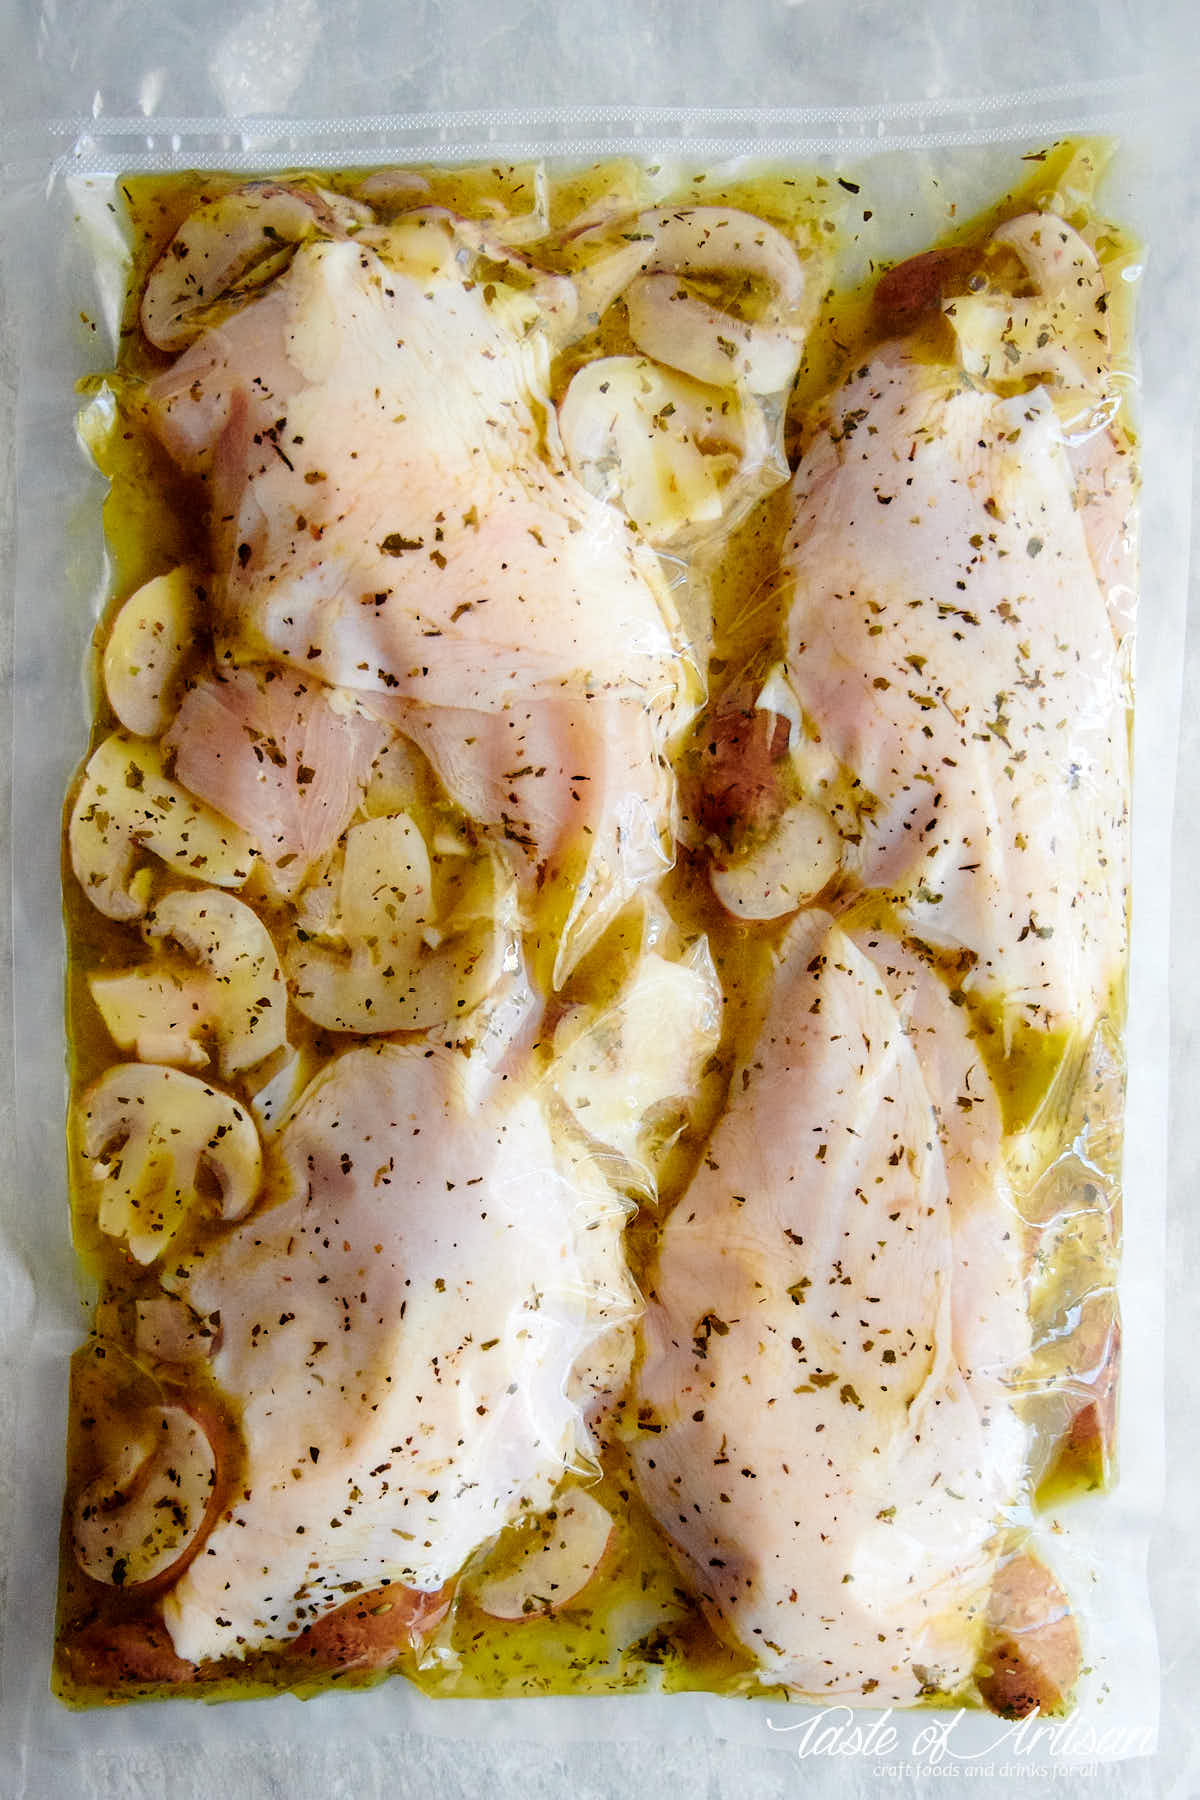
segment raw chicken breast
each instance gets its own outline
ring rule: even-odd
[[[419,280],[351,242],[306,245],[267,294],[203,337],[147,393],[150,422],[181,466],[207,472],[212,494],[214,560],[223,635],[243,655],[282,656],[330,682],[455,704],[494,706],[515,692],[583,673],[594,683],[645,693],[676,682],[669,599],[653,558],[633,551],[622,518],[545,459],[544,368],[535,339],[522,339],[505,290],[468,281],[451,255],[445,271]]]
[[[942,983],[896,945],[874,937],[863,951],[823,913],[806,913],[784,943],[759,1041],[739,1069],[699,1173],[666,1222],[647,1315],[634,1458],[641,1489],[719,1631],[750,1652],[765,1676],[811,1696],[905,1705],[934,1690],[952,1692],[970,1677],[982,1635],[1000,1530],[1018,1492],[1024,1441],[1004,1384],[1029,1345],[1020,1292],[1016,1221],[996,1158],[998,1105]]]
[[[1054,411],[1044,390],[1002,399],[948,367],[922,361],[901,343],[889,343],[857,370],[826,404],[812,448],[797,471],[782,571],[790,597],[786,634],[787,673],[811,725],[811,784],[833,815],[843,838],[843,871],[856,887],[884,890],[915,937],[963,957],[964,987],[1001,1004],[1007,1021],[1050,1031],[1089,1030],[1121,976],[1126,928],[1128,755],[1124,671]]]
[[[314,864],[333,846],[358,806],[374,760],[390,734],[378,721],[361,714],[350,697],[299,677],[294,670],[277,665],[258,669],[232,668],[201,679],[188,690],[164,744],[175,753],[175,772],[186,787],[250,833],[258,845],[278,890],[294,894]]]
[[[663,755],[689,696],[689,675],[673,608],[655,556],[635,544],[623,519],[559,465],[545,345],[515,290],[469,278],[445,220],[431,215],[422,234],[433,262],[418,275],[390,265],[363,243],[308,243],[266,293],[202,337],[147,392],[149,422],[179,465],[202,475],[210,487],[219,646],[238,659],[280,658],[345,689],[503,718],[503,727],[470,734],[454,756],[458,790],[486,796],[513,779],[508,728],[514,711],[539,740],[580,737],[583,757],[536,756],[540,794],[511,808],[524,822],[518,851],[564,875],[566,821],[577,862],[606,862],[588,878],[585,906],[593,927],[563,949],[561,976],[636,888],[668,863],[673,786]],[[604,791],[610,840],[592,845],[570,787],[583,777]],[[591,759],[616,722],[628,803]],[[631,808],[647,818],[655,853],[645,855],[610,824]],[[496,807],[483,800],[474,816],[496,828]],[[432,733],[442,745],[460,729],[455,718]],[[584,716],[594,703],[608,710],[593,723]]]
[[[490,713],[400,700],[379,703],[379,709],[424,750],[450,796],[473,818],[490,828],[506,847],[528,898],[540,893],[539,914],[552,941],[550,981],[557,986],[638,891],[666,873],[672,862],[675,785],[654,714],[636,700],[603,691],[588,698],[531,698]]]
[[[392,1582],[431,1592],[453,1576],[476,1547],[528,1508],[545,1505],[561,1473],[587,1443],[576,1401],[586,1397],[593,1352],[603,1380],[604,1333],[630,1316],[633,1300],[618,1246],[626,1209],[589,1166],[556,1150],[542,1108],[527,1092],[471,1100],[466,1058],[423,1046],[378,1044],[347,1052],[316,1079],[278,1140],[279,1202],[182,1268],[171,1283],[197,1312],[221,1325],[212,1373],[239,1417],[246,1452],[239,1493],[162,1606],[176,1652],[189,1661],[236,1654],[294,1635],[358,1590]]]

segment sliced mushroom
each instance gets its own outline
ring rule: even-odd
[[[156,737],[166,730],[177,708],[182,676],[194,644],[201,617],[196,572],[183,565],[146,583],[125,601],[115,619],[103,659],[103,681],[113,711],[126,729],[142,737]]]
[[[815,898],[834,876],[841,859],[842,839],[827,809],[804,795],[822,787],[822,760],[805,736],[803,714],[781,663],[771,666],[752,704],[736,706],[736,688],[731,690],[700,738],[702,787],[697,812],[710,831],[710,885],[728,913],[743,921],[768,921],[783,917]]]
[[[410,817],[402,813],[365,821],[351,828],[346,835],[339,913],[341,929],[348,939],[383,940],[414,951],[433,922],[432,870],[424,838]]]
[[[261,1083],[250,1092],[250,1105],[264,1137],[275,1136],[284,1125],[315,1071],[315,1060],[310,1051],[286,1045],[263,1066]]]
[[[163,947],[151,964],[114,975],[92,975],[88,986],[115,1043],[148,1061],[203,1068],[214,1054],[222,1073],[230,1076],[263,1061],[286,1044],[286,991],[277,954],[266,927],[245,903],[212,889],[176,891],[164,897],[145,920],[144,934],[149,942]]]
[[[654,544],[666,544],[691,527],[727,519],[787,478],[787,464],[778,452],[758,402],[729,387],[706,386],[640,357],[615,356],[589,362],[574,375],[560,408],[559,427],[571,471],[597,498],[618,503],[642,534]]]
[[[387,224],[372,225],[361,233],[361,241],[379,254],[383,260],[415,279],[430,282],[451,277],[456,273],[456,258],[462,248],[455,229],[455,215],[443,208],[430,206],[403,212]]]
[[[287,959],[292,995],[297,1008],[321,1027],[361,1033],[423,1030],[465,1017],[495,986],[507,966],[515,967],[515,899],[512,883],[496,857],[431,859],[421,833],[409,815],[403,813],[361,822],[347,832],[342,865],[313,896],[309,914]]]
[[[480,221],[437,205],[401,212],[388,223],[371,226],[358,237],[406,275],[428,282],[453,278],[469,282],[486,277],[491,284],[491,305],[507,308],[514,326],[522,335],[533,328],[561,339],[573,324],[577,309],[576,289],[571,277],[542,268],[515,246],[518,236],[497,225]]]
[[[153,880],[149,867],[137,867],[142,852],[151,852],[179,874],[222,887],[239,887],[248,879],[257,853],[248,835],[167,776],[158,744],[116,732],[101,743],[89,760],[68,828],[73,871],[92,904],[108,917],[125,921],[144,915],[149,904]]]
[[[505,244],[531,242],[546,236],[550,228],[548,186],[545,165],[540,161],[480,171],[482,180],[460,175],[454,186],[464,209],[479,219]],[[434,188],[429,178],[409,168],[382,168],[363,179],[357,191],[376,213],[393,213],[434,205]]]
[[[361,801],[361,810],[369,819],[404,813],[420,816],[428,813],[436,801],[438,786],[429,762],[419,749],[405,737],[397,735],[385,742],[375,759]]]
[[[1103,393],[1109,368],[1110,349],[1104,278],[1093,249],[1057,214],[1027,214],[999,226],[989,241],[989,249],[1013,252],[1036,290],[1035,298],[1013,297],[1012,283],[998,278],[981,291],[948,300],[944,309],[956,333],[963,368],[975,378],[1002,387],[1040,380],[1083,400],[1095,401]]]
[[[779,392],[789,387],[801,358],[811,312],[803,266],[795,248],[781,231],[736,208],[701,207],[651,209],[629,222],[616,243],[609,225],[575,239],[574,254],[594,253],[576,277],[582,324],[593,322],[624,292],[629,310],[629,331],[636,345],[647,354],[702,381],[724,385],[736,380],[757,394]],[[760,317],[748,323],[706,299],[681,277],[737,276],[767,288],[768,296]]]
[[[431,193],[430,180],[415,171],[401,168],[384,168],[375,171],[364,179],[359,188],[360,196],[376,211],[382,206],[410,206],[414,201],[427,202]]]
[[[698,1090],[704,1066],[717,1047],[721,1032],[721,990],[705,939],[700,939],[681,960],[671,960],[655,951],[643,953],[628,980],[610,1004],[572,1009],[557,1026],[548,1080],[580,1129],[594,1141],[621,1154],[635,1170],[644,1167],[648,1139],[668,1108],[680,1119]]]
[[[629,332],[635,344],[646,354],[714,386],[737,382],[756,394],[780,393],[789,387],[801,360],[803,337],[796,331],[759,322],[749,323],[707,302],[692,286],[673,274],[639,275],[626,292]]]
[[[137,1435],[130,1437],[114,1462],[80,1491],[71,1513],[75,1553],[80,1566],[93,1580],[123,1588],[139,1587],[167,1575],[197,1542],[215,1491],[217,1468],[213,1445],[196,1419],[180,1405],[156,1406],[139,1419]]]
[[[237,304],[247,291],[265,284],[284,268],[299,243],[318,235],[342,237],[373,217],[366,206],[325,190],[270,182],[253,183],[201,203],[185,219],[148,277],[141,307],[141,324],[147,338],[161,349],[180,350],[194,340],[219,313],[223,303]]]
[[[491,224],[456,217],[455,226],[457,237],[487,263],[509,270],[507,280],[516,292],[529,295],[537,306],[531,320],[541,331],[549,330],[552,338],[563,339],[572,331],[578,313],[579,295],[571,277],[540,267],[514,245],[524,240],[524,233],[510,229],[513,221]]]
[[[813,900],[837,872],[841,853],[841,838],[828,812],[812,801],[800,800],[787,807],[767,837],[753,846],[746,855],[724,866],[714,865],[710,872],[710,885],[721,904],[732,916],[749,921],[768,921],[781,918]]]
[[[137,1354],[149,1361],[181,1366],[194,1366],[206,1364],[215,1349],[217,1334],[212,1325],[202,1319],[180,1298],[164,1293],[136,1302],[134,1341]]]
[[[991,246],[1011,249],[1023,264],[1039,294],[1049,297],[1068,292],[1076,296],[1075,304],[1081,312],[1097,309],[1105,293],[1105,284],[1095,252],[1074,228],[1054,212],[1024,214],[1003,223],[991,233]]]
[[[584,1489],[572,1489],[521,1533],[515,1547],[504,1546],[507,1553],[501,1567],[475,1584],[471,1596],[482,1611],[498,1619],[515,1621],[556,1612],[573,1602],[596,1575],[613,1537],[613,1519],[601,1503]]]
[[[476,176],[458,180],[455,185],[460,204],[472,217],[482,219],[490,230],[505,244],[531,242],[546,236],[550,229],[549,183],[544,162],[539,159],[530,162],[504,165],[491,165]]]
[[[219,1216],[230,1221],[242,1217],[253,1203],[261,1177],[261,1154],[257,1132],[245,1109],[229,1096],[176,1068],[131,1062],[110,1069],[76,1102],[80,1192],[95,1207],[99,1226],[107,1235],[124,1240],[136,1261],[149,1265],[169,1247],[193,1209],[201,1205],[205,1184],[217,1190]]]

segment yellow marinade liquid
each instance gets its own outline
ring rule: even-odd
[[[599,1467],[578,1477],[612,1514],[616,1529],[598,1571],[574,1604],[514,1623],[491,1617],[462,1596],[433,1634],[422,1657],[406,1652],[394,1666],[430,1694],[494,1696],[700,1689],[728,1694],[765,1693],[746,1654],[723,1643],[701,1612],[633,1485],[626,1441],[648,1425],[620,1402],[603,1427]],[[1123,991],[1116,993],[1095,1044],[1079,1047],[1030,1031],[1005,1044],[996,1019],[976,1007],[972,1025],[1014,1138],[1089,1144],[1088,1166],[1062,1159],[1054,1193],[1041,1191],[1029,1209],[1037,1376],[1085,1381],[1102,1320],[1093,1314],[1113,1282],[1118,1236]],[[144,581],[182,562],[205,563],[204,493],[177,472],[143,427],[131,399],[141,382],[171,362],[142,337],[136,315],[145,277],[182,219],[199,200],[243,184],[244,176],[132,176],[118,184],[130,240],[130,284],[116,369],[93,384],[106,401],[84,412],[85,443],[110,484],[103,524],[112,565],[112,602],[93,637],[94,744],[116,725],[98,678],[99,660],[118,605]],[[185,1691],[215,1698],[368,1683],[382,1678],[365,1670],[310,1669],[285,1649],[205,1667],[180,1686],[147,1673],[135,1644],[153,1625],[156,1589],[127,1592],[83,1575],[72,1552],[68,1520],[62,1529],[55,1689],[75,1707]],[[634,1280],[648,1286],[662,1221],[684,1191],[723,1103],[732,1068],[751,1040],[774,949],[789,924],[740,926],[713,899],[702,857],[682,849],[663,890],[670,911],[687,934],[706,933],[726,1001],[725,1032],[693,1118],[660,1162],[658,1208],[643,1207],[625,1232]],[[80,1258],[100,1291],[92,1337],[74,1358],[68,1461],[70,1494],[93,1468],[97,1410],[116,1407],[131,1438],[155,1385],[132,1356],[135,1304],[159,1291],[154,1271],[142,1269],[75,1204],[72,1223]],[[778,488],[703,557],[703,586],[711,607],[710,695],[753,653],[769,662],[781,622],[773,580],[787,512],[787,488]],[[64,833],[64,901],[69,948],[67,1020],[72,1091],[77,1094],[117,1058],[88,987],[91,974],[129,966],[142,950],[137,928],[96,912],[73,877]],[[734,181],[699,175],[683,180],[672,202],[738,205],[788,230],[834,256],[854,228],[845,184],[812,172],[778,169]],[[792,397],[786,427],[792,462],[804,442],[806,411],[880,335],[870,307],[873,281],[851,291],[828,287]],[[535,265],[565,267],[563,245],[570,226],[606,195],[645,205],[646,171],[631,161],[549,174],[549,236],[522,246]],[[531,207],[540,173],[531,165],[422,170],[423,200],[474,217]],[[1053,1501],[1106,1479],[1105,1454],[1085,1436],[1064,1440],[1053,1403],[1034,1395],[1029,1405],[1033,1446],[1032,1482]],[[1066,143],[1027,165],[1028,178],[981,217],[956,225],[947,244],[970,244],[1087,162],[1089,147]],[[556,401],[583,361],[632,349],[617,306],[557,361],[551,378]],[[621,946],[612,933],[573,974],[563,1002],[591,1000],[603,990]],[[288,1036],[318,1063],[358,1040],[318,1029],[289,1008]],[[237,1422],[207,1376],[192,1374],[228,1448],[225,1482],[237,1482]],[[491,1547],[489,1567],[501,1570],[520,1550],[526,1527],[512,1527]],[[367,171],[321,172],[321,184],[353,197],[369,175]],[[924,327],[931,356],[947,352],[948,327],[940,317]],[[739,299],[714,278],[713,296],[735,310]],[[1091,1308],[1086,1331],[1072,1331],[1069,1317]],[[269,920],[269,900],[251,885],[246,891]]]

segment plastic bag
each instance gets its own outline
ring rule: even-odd
[[[26,705],[37,695],[35,703],[40,711],[44,711],[46,696],[57,692],[56,683],[61,681],[61,671],[53,666],[57,658],[46,653],[44,671],[44,685],[40,691],[34,689],[31,685],[26,688]],[[1136,1615],[1136,1607],[1131,1613],[1124,1610],[1119,1602],[1114,1598],[1109,1602],[1117,1629],[1123,1637],[1122,1661],[1130,1655],[1128,1636],[1130,1618]],[[1131,1458],[1127,1450],[1123,1459],[1127,1470],[1131,1468],[1136,1471],[1146,1471],[1152,1486],[1153,1472],[1147,1465],[1153,1461],[1152,1457],[1147,1457],[1139,1448],[1135,1440],[1134,1453]],[[985,197],[988,192],[986,176],[978,176],[974,202],[964,197],[961,203],[964,209],[969,209],[970,205]],[[1089,1553],[1084,1546],[1086,1542],[1081,1533],[1073,1530],[1072,1543],[1078,1546],[1078,1552],[1082,1563],[1085,1563]],[[1153,1408],[1144,1411],[1139,1405],[1137,1412],[1141,1422],[1152,1430]],[[1130,1580],[1136,1580],[1137,1551],[1136,1546],[1130,1544]],[[180,158],[180,167],[192,156],[190,149],[182,146],[174,154]],[[890,170],[895,172],[898,183],[903,184],[902,164],[895,159],[890,166]],[[857,176],[861,171],[844,162],[839,158],[838,169],[851,168],[851,173],[847,179]],[[339,145],[325,160],[333,162],[341,159],[344,153]],[[1132,1492],[1127,1482],[1123,1492],[1135,1505],[1137,1498],[1136,1486]],[[914,241],[900,247],[911,248],[921,246],[926,240],[917,234]],[[1136,1363],[1137,1352],[1135,1348],[1134,1357],[1134,1368],[1126,1377],[1127,1382],[1137,1380]],[[1094,1624],[1099,1624],[1102,1634],[1103,1628],[1103,1607],[1098,1610]],[[956,156],[953,160],[970,164],[972,157],[967,153],[962,153],[961,156]],[[57,1446],[48,1446],[48,1463],[52,1466]],[[1109,1562],[1109,1575],[1118,1574],[1117,1587],[1120,1583],[1119,1572],[1114,1567],[1110,1557]],[[391,1690],[387,1690],[390,1697],[389,1701],[390,1705],[402,1704]],[[455,1724],[443,1720],[438,1723],[440,1728],[456,1729]],[[1105,1522],[1097,1519],[1097,1529],[1104,1533],[1107,1528]],[[68,695],[67,700],[59,703],[61,710],[72,705]],[[1107,1517],[1109,1526],[1114,1517],[1110,1502]],[[257,156],[253,166],[264,166],[262,156]],[[966,1737],[960,1733],[955,1742],[962,1744],[967,1742]],[[24,544],[26,555],[30,554],[29,541],[27,537]],[[963,187],[964,196],[971,191],[969,182]],[[70,754],[61,759],[68,764],[73,758]],[[529,1729],[518,1720],[516,1729]],[[1137,1658],[1143,1667],[1147,1666],[1146,1658]],[[289,153],[295,150],[295,142],[288,144]],[[1128,1743],[1125,1747],[1127,1751],[1131,1748],[1135,1749],[1139,1746]],[[52,1234],[48,1231],[45,1238],[48,1244],[51,1240]],[[70,1327],[64,1332],[64,1337],[71,1337]],[[101,1721],[101,1726],[111,1726],[111,1721]],[[57,773],[57,778],[61,779],[64,770],[60,769]],[[206,1720],[206,1728],[211,1730],[211,1722]],[[54,1485],[54,1477],[50,1476],[50,1487]],[[1136,1432],[1138,1422],[1136,1418],[1133,1425]],[[1136,1281],[1137,1272],[1136,1264],[1133,1272]],[[1129,1689],[1127,1684],[1124,1692],[1128,1697]],[[19,693],[17,705],[21,705],[21,697]],[[64,1266],[60,1255],[59,1268]],[[153,150],[150,154],[151,158],[156,158]],[[346,1699],[348,1704],[357,1705],[357,1702],[350,1702]],[[74,741],[78,745],[78,732]],[[1111,1548],[1111,1538],[1106,1540]],[[180,1729],[169,1725],[168,1729]],[[593,1717],[595,1713],[589,1713],[589,1718]],[[790,1726],[790,1720],[783,1722]],[[48,1141],[53,1145],[53,1137]],[[53,1052],[51,1052],[51,1063],[53,1060]],[[722,1728],[729,1729],[724,1723]],[[288,160],[294,160],[290,154]],[[113,297],[110,291],[110,302]],[[489,1720],[489,1728],[493,1721]],[[1135,1483],[1137,1478],[1135,1473],[1134,1478]],[[326,1703],[322,1702],[322,1709]],[[1149,457],[1149,444],[1147,453]],[[234,1731],[238,1729],[235,1724]],[[680,1704],[673,1701],[672,1704]]]

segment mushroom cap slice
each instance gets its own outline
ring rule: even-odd
[[[804,333],[794,328],[742,320],[710,303],[674,274],[639,275],[625,292],[630,336],[642,352],[703,382],[721,386],[735,382],[762,396],[789,389],[803,354]]]
[[[140,1357],[149,1361],[179,1366],[207,1364],[213,1353],[218,1339],[218,1328],[200,1319],[182,1299],[168,1293],[160,1293],[135,1303],[135,1348]]]
[[[108,699],[122,726],[141,737],[157,737],[167,729],[176,709],[183,670],[194,644],[201,617],[195,570],[180,566],[144,584],[124,602],[115,619],[103,657],[103,678]]]
[[[126,1443],[113,1463],[77,1493],[70,1520],[76,1556],[81,1568],[94,1580],[123,1588],[142,1586],[167,1574],[195,1544],[205,1522],[216,1484],[217,1465],[213,1445],[197,1420],[180,1405],[159,1405],[140,1417],[138,1434]]]
[[[198,1079],[170,1067],[133,1063],[112,1067],[78,1099],[75,1112],[81,1194],[95,1203],[100,1230],[124,1241],[139,1264],[153,1263],[175,1238],[191,1211],[201,1203],[201,1181],[206,1176],[219,1192],[219,1216],[230,1221],[242,1217],[253,1203],[262,1176],[259,1137],[246,1110],[235,1100]]]
[[[724,385],[736,382],[761,395],[788,389],[800,361],[813,310],[813,290],[797,250],[782,231],[739,209],[702,206],[652,209],[624,222],[618,237],[610,224],[579,234],[572,247],[576,255],[591,253],[575,275],[579,298],[577,334],[599,318],[621,293],[627,299],[629,333],[640,350],[703,381]],[[705,298],[681,276],[710,281],[713,277],[738,278],[744,291],[753,285],[767,296],[754,320],[743,319]]]
[[[496,1570],[473,1585],[472,1597],[482,1611],[498,1619],[515,1621],[556,1612],[574,1601],[593,1578],[605,1556],[613,1534],[613,1520],[606,1508],[585,1489],[571,1489],[552,1507],[525,1527]]]
[[[424,837],[409,815],[403,813],[364,820],[347,831],[338,920],[347,939],[360,939],[367,943],[380,940],[412,954],[420,948],[423,932],[433,924],[432,870]]]
[[[215,889],[181,890],[166,895],[147,917],[143,931],[148,941],[165,946],[152,964],[112,976],[94,975],[89,980],[90,991],[116,1044],[146,1060],[203,1068],[214,1050],[221,1073],[231,1076],[260,1062],[286,1045],[286,992],[279,960],[267,928],[247,904]],[[168,944],[176,945],[181,955],[170,956]]]
[[[778,454],[759,405],[731,388],[706,385],[641,357],[615,356],[589,362],[574,375],[559,411],[560,433],[572,472],[597,498],[618,503],[648,541],[659,545],[673,540],[690,527],[714,523],[787,478],[786,464]]]
[[[257,851],[248,835],[166,775],[161,748],[154,742],[117,732],[105,739],[91,755],[69,822],[69,845],[72,867],[89,901],[108,917],[125,921],[143,916],[149,905],[152,881],[149,869],[137,867],[141,852],[150,851],[179,874],[222,887],[239,888],[249,877]]]
[[[516,967],[516,902],[512,880],[492,851],[479,858],[430,858],[423,836],[409,815],[399,814],[361,822],[348,830],[340,876],[332,875],[312,903],[318,931],[305,931],[287,956],[292,998],[299,1011],[324,1028],[367,1034],[425,1030],[463,1018],[491,992],[507,968]]]
[[[681,960],[671,960],[651,949],[645,952],[611,1004],[576,1008],[562,1019],[555,1032],[553,1061],[547,1078],[579,1127],[588,1137],[619,1154],[652,1185],[644,1168],[648,1137],[665,1108],[680,1114],[697,1095],[705,1063],[717,1047],[721,1033],[721,990],[705,938],[698,940]]]
[[[278,1053],[256,1071],[249,1092],[249,1102],[263,1140],[275,1136],[286,1123],[316,1070],[317,1060],[310,1048],[285,1044]]]
[[[1011,252],[1036,291],[1032,298],[1013,297],[1011,280],[992,280],[984,291],[953,297],[943,308],[955,331],[963,369],[975,378],[1001,390],[1043,382],[1055,390],[1058,407],[1072,421],[1076,413],[1104,398],[1110,369],[1110,337],[1106,314],[1106,283],[1094,250],[1077,232],[1055,213],[1022,215],[999,226],[988,241],[988,250]]]
[[[990,245],[1014,251],[1042,296],[1054,296],[1068,291],[1076,296],[1075,305],[1082,311],[1095,310],[1105,294],[1105,283],[1095,251],[1074,228],[1054,212],[1024,214],[1001,223],[991,234]],[[1102,315],[1090,322],[1107,338],[1108,334]]]
[[[741,858],[725,866],[712,866],[709,879],[714,893],[727,912],[742,920],[767,921],[787,916],[816,897],[836,873],[841,857],[841,838],[828,812],[813,801],[801,800],[786,809],[768,836]]]
[[[583,318],[599,316],[637,276],[666,272],[705,275],[740,273],[763,282],[771,289],[776,310],[793,314],[804,302],[808,286],[800,257],[784,233],[755,216],[737,209],[712,206],[652,208],[629,220],[608,221],[579,236],[572,247],[577,252],[591,253],[576,277]]]
[[[262,286],[285,268],[297,245],[318,234],[341,237],[373,217],[369,208],[336,193],[295,184],[259,181],[202,202],[184,220],[147,279],[140,314],[145,336],[161,349],[180,350],[193,341],[225,309],[240,302],[248,290]]]

